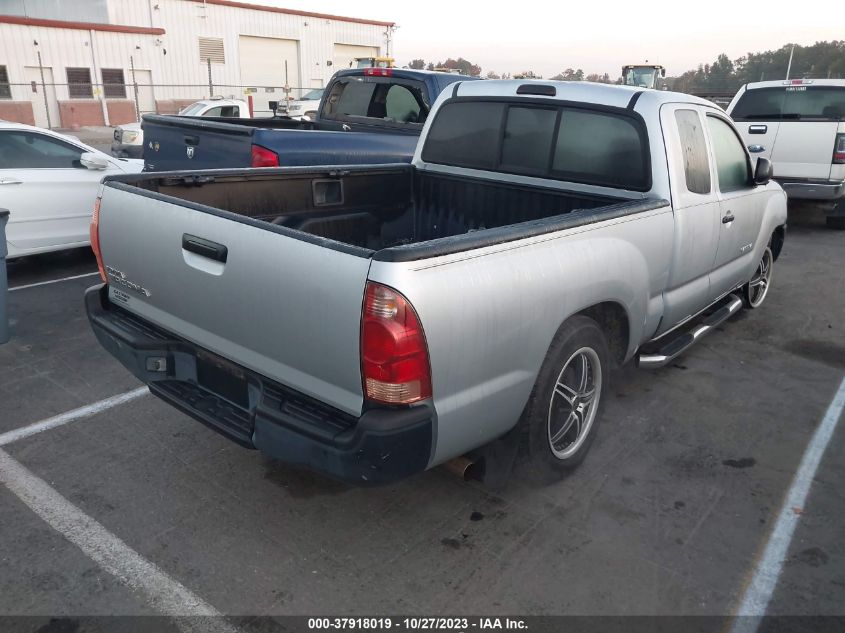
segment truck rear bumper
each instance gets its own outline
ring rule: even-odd
[[[845,197],[845,181],[815,180],[785,179],[775,178],[785,191],[789,198],[797,199],[818,200],[836,200]]]
[[[255,448],[282,461],[304,465],[338,479],[360,485],[371,485],[391,482],[425,470],[431,458],[436,414],[430,404],[400,409],[373,408],[356,418],[216,356],[112,304],[108,299],[108,286],[98,285],[86,291],[85,301],[88,317],[98,341],[133,374],[148,385],[151,392],[181,411],[247,448]]]

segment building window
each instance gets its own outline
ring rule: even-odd
[[[117,98],[126,99],[126,87],[124,81],[124,74],[122,69],[101,69],[104,92],[105,98]]]
[[[221,64],[225,64],[224,47],[223,38],[217,38],[199,37],[199,54],[201,62],[206,63],[209,58],[212,63]]]
[[[90,70],[89,68],[66,68],[69,97],[72,99],[88,99],[93,98],[93,94]]]
[[[4,65],[0,65],[0,99],[11,99],[11,92],[7,70],[7,67]]]

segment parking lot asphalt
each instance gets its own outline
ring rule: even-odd
[[[845,233],[825,230],[822,216],[811,208],[793,208],[784,251],[775,266],[773,286],[761,310],[744,311],[667,368],[650,372],[627,367],[616,372],[596,440],[586,462],[568,478],[543,488],[517,477],[496,494],[437,469],[390,486],[372,489],[352,488],[242,449],[149,395],[2,446],[4,452],[147,562],[223,614],[232,616],[407,613],[430,614],[728,615],[733,612],[755,571],[806,447],[845,375]],[[0,348],[0,434],[136,389],[141,385],[97,344],[85,318],[81,293],[98,279],[91,276],[14,290],[10,296],[13,340]],[[109,572],[85,549],[50,527],[10,486],[0,488],[0,614],[41,616],[157,613],[147,594]],[[845,615],[845,451],[845,429],[837,427],[813,480],[806,506],[791,509],[800,518],[767,612],[788,615]],[[94,262],[85,252],[12,263],[11,288],[94,272]]]

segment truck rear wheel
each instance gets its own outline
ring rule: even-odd
[[[549,349],[520,422],[527,436],[528,454],[528,469],[533,477],[542,481],[548,481],[559,478],[582,462],[593,441],[609,376],[609,353],[605,336],[596,322],[586,316],[576,316],[567,321],[557,333]]]

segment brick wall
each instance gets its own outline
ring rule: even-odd
[[[124,100],[108,99],[106,101],[110,125],[115,126],[136,121],[136,116],[134,102],[130,100]]]
[[[105,125],[100,100],[76,99],[75,100],[59,101],[59,105],[61,124],[62,128],[71,128],[75,125],[82,126],[101,126]]]
[[[32,104],[30,101],[22,101],[0,100],[0,119],[31,125],[35,125]]]

